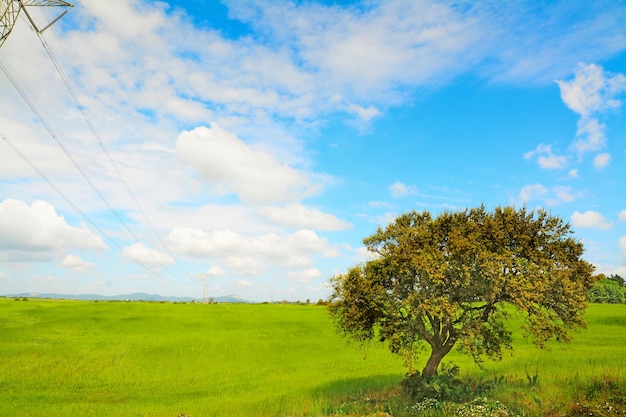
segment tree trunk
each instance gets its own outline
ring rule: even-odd
[[[437,349],[433,348],[430,356],[422,372],[422,377],[433,377],[437,375],[437,370],[440,363],[443,358],[450,350],[444,347],[440,347]]]

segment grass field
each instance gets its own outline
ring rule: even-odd
[[[0,416],[7,416],[257,416],[315,416],[381,410],[398,405],[387,400],[405,373],[400,361],[378,344],[361,351],[337,335],[324,307],[297,305],[194,304],[99,302],[0,299]],[[554,345],[550,351],[540,351],[516,334],[513,356],[506,356],[502,362],[486,362],[484,371],[477,368],[466,358],[454,352],[449,358],[462,368],[462,377],[498,381],[492,394],[500,400],[533,415],[559,414],[559,410],[585,398],[592,402],[594,386],[600,392],[607,383],[618,391],[626,385],[626,305],[590,305],[588,312],[588,329],[575,334],[575,342],[564,346]],[[395,416],[403,415],[402,409],[393,409]],[[367,401],[368,397],[383,399],[379,402]],[[518,327],[520,318],[514,318],[513,327]]]
[[[332,410],[333,403],[360,391],[377,390],[398,382],[404,373],[400,362],[379,346],[363,352],[336,335],[324,307],[287,305],[175,304],[88,302],[41,300],[20,301],[0,299],[0,416],[176,416],[182,413],[193,416],[318,415]]]

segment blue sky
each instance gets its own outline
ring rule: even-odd
[[[624,103],[626,91],[626,1],[494,2],[405,1],[329,2],[98,1],[77,1],[69,13],[42,35],[46,48],[22,16],[0,50],[1,75],[0,154],[0,294],[36,292],[119,294],[141,292],[201,297],[205,285],[210,296],[235,294],[250,300],[315,300],[328,296],[327,279],[368,258],[360,241],[401,213],[412,210],[438,212],[477,206],[515,205],[546,209],[568,221],[587,249],[585,256],[601,273],[626,275],[626,129]],[[30,7],[29,11],[42,28],[59,10]],[[64,84],[54,60],[68,81]]]

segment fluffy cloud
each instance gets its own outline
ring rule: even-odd
[[[408,185],[401,182],[396,182],[389,187],[391,194],[393,198],[398,198],[407,196],[412,195],[417,193],[417,188],[413,185]]]
[[[594,118],[583,118],[578,121],[577,127],[576,138],[573,144],[573,148],[579,153],[598,150],[604,148],[606,144],[606,139],[604,131],[606,126]]]
[[[190,131],[184,131],[177,137],[176,148],[181,158],[191,164],[200,173],[203,180],[222,193],[235,192],[242,201],[250,203],[284,202],[297,201],[318,191],[318,189],[305,174],[282,163],[269,153],[253,149],[234,135],[214,124],[211,128],[200,127]]]
[[[237,280],[234,284],[235,287],[245,288],[248,287],[254,287],[255,285],[254,283],[244,279]]]
[[[602,169],[606,167],[610,162],[611,157],[609,153],[602,153],[595,156],[593,161],[594,167],[598,169]]]
[[[602,67],[594,64],[584,64],[580,63],[576,66],[574,79],[567,81],[561,80],[557,81],[564,104],[580,116],[577,125],[576,137],[572,143],[571,149],[580,155],[584,153],[603,149],[606,145],[605,125],[599,121],[598,116],[602,113],[621,107],[622,103],[619,97],[626,89],[626,77],[622,74],[610,74],[604,71]],[[524,154],[524,159],[531,159],[536,157],[540,167],[546,169],[558,169],[566,167],[569,158],[566,156],[553,154],[551,145],[540,144],[535,149]],[[607,166],[611,156],[607,153],[601,153],[595,157],[593,163],[595,168],[601,169]],[[578,171],[571,171],[570,176],[577,177]]]
[[[526,202],[543,198],[549,193],[548,189],[544,186],[540,184],[533,184],[531,185],[526,185],[520,190],[519,197],[522,202]]]
[[[123,249],[122,254],[127,259],[137,263],[153,271],[159,271],[163,269],[168,265],[172,265],[176,262],[172,257],[157,250],[148,248],[143,243],[139,242]]]
[[[334,216],[316,209],[309,209],[299,204],[295,204],[284,207],[277,207],[271,206],[259,208],[259,214],[272,222],[294,228],[302,228],[318,230],[345,230],[350,228],[351,224],[345,221],[339,219]]]
[[[337,257],[339,253],[338,249],[330,245],[327,239],[320,237],[313,231],[304,229],[287,235],[268,234],[257,236],[244,236],[236,232],[228,230],[207,232],[201,229],[189,228],[174,228],[167,237],[168,245],[175,253],[203,259],[218,259],[234,271],[248,275],[258,275],[268,267],[275,266],[291,268],[298,267],[310,267],[314,262],[314,256]]]
[[[262,7],[253,3],[232,3],[231,8],[232,15],[273,33],[274,37],[300,50],[300,58],[311,68],[321,73],[326,82],[325,90],[331,85],[336,86],[348,96],[360,100],[378,97],[399,84],[422,82],[427,79],[436,78],[443,72],[461,70],[457,55],[468,51],[477,39],[480,28],[471,17],[434,3],[385,2],[360,10],[344,7],[333,7],[311,4],[298,5],[277,3],[269,7]]]
[[[367,247],[359,247],[354,250],[354,259],[356,263],[362,263],[366,262],[380,258],[380,255],[377,253],[369,251]]]
[[[95,264],[90,262],[85,261],[78,256],[69,254],[58,264],[61,266],[70,270],[74,272],[82,273],[94,268]]]
[[[606,220],[603,215],[597,212],[589,210],[583,213],[576,211],[572,214],[571,219],[572,223],[575,227],[586,228],[608,229],[612,227],[611,223]]]
[[[558,204],[561,202],[572,202],[581,195],[574,192],[571,187],[567,186],[554,186],[552,189],[556,199],[553,204]]]
[[[264,270],[264,265],[261,259],[255,257],[249,256],[228,256],[223,259],[226,266],[230,268],[238,274],[253,276],[260,275]]]
[[[626,91],[626,77],[622,74],[611,75],[603,70],[603,68],[595,64],[587,64],[579,63],[574,71],[575,77],[572,81],[565,81],[561,80],[557,81],[561,91],[561,97],[564,103],[572,110],[577,113],[583,118],[589,117],[597,113],[612,109],[619,108],[622,103],[618,98],[619,94]]]
[[[49,203],[39,200],[35,201],[30,205],[18,199],[7,199],[0,203],[0,258],[7,260],[16,259],[48,260],[59,257],[67,248],[106,250],[107,248],[101,237],[95,235],[85,226],[78,227],[70,226],[63,217],[57,214],[55,208]]]
[[[574,6],[557,3],[542,7],[540,14],[531,3],[516,3],[514,13],[509,3],[473,2],[460,6],[428,0],[417,2],[373,2],[345,7],[314,4],[272,3],[258,1],[230,3],[230,15],[269,35],[274,41],[291,47],[305,66],[320,74],[326,83],[318,88],[323,94],[331,87],[353,102],[375,98],[390,101],[399,100],[398,87],[412,87],[439,83],[478,65],[480,74],[498,80],[551,82],[569,72],[578,60],[592,61],[622,49],[623,41],[623,12],[608,9],[606,4]],[[561,29],[575,13],[576,17],[585,16],[584,22],[565,31]],[[538,36],[537,27],[541,27],[542,36]]]
[[[619,214],[618,215],[619,220],[625,222],[626,222],[626,210],[621,210]]]
[[[611,3],[575,5],[560,3],[539,8],[533,5],[480,2],[453,3],[428,0],[417,2],[368,2],[346,5],[316,4],[312,2],[229,2],[229,18],[243,20],[250,30],[243,36],[231,37],[211,27],[211,22],[194,27],[195,19],[185,15],[180,6],[163,2],[112,0],[105,2],[81,1],[48,36],[68,64],[68,75],[97,126],[106,126],[105,142],[156,226],[163,230],[179,230],[184,226],[207,234],[195,236],[195,245],[185,246],[184,239],[178,242],[185,250],[200,252],[199,248],[212,247],[223,274],[238,270],[252,275],[267,265],[287,265],[292,270],[311,271],[312,259],[337,250],[318,235],[295,243],[309,242],[311,249],[292,250],[292,237],[269,233],[282,228],[259,219],[283,220],[287,227],[321,230],[344,230],[347,224],[329,214],[300,206],[300,201],[320,189],[304,167],[316,166],[303,141],[312,137],[303,130],[341,121],[347,113],[367,123],[397,105],[414,101],[416,90],[434,91],[460,74],[498,81],[546,83],[568,75],[576,60],[600,61],[623,49],[623,12]],[[3,64],[12,64],[44,112],[58,115],[55,120],[70,142],[80,142],[82,155],[100,159],[92,167],[98,182],[106,182],[104,192],[118,211],[141,223],[134,206],[106,164],[92,151],[97,145],[77,120],[78,112],[66,104],[68,97],[61,82],[51,82],[55,70],[26,24],[21,23],[3,48]],[[56,147],[39,145],[40,131],[18,95],[5,83],[0,86],[4,105],[0,125],[24,145],[23,149],[57,184],[76,179],[74,169],[62,156],[51,156]],[[43,198],[41,181],[31,182],[32,172],[5,147],[0,149],[0,176],[7,179],[3,194]],[[227,134],[218,134],[216,125],[211,130],[215,137],[181,143],[177,160],[172,141],[180,131],[216,121]],[[102,210],[76,185],[68,193],[89,213]],[[253,207],[207,196],[200,178],[221,193],[235,194]],[[553,201],[572,199],[572,190],[549,188],[545,196]],[[65,236],[58,247],[51,243],[56,261],[65,257],[67,244],[76,240]],[[268,250],[254,251],[263,241],[275,241],[285,257]],[[589,137],[602,137],[601,125],[580,124]],[[562,162],[547,155],[535,155],[546,168]],[[236,244],[227,251],[219,249],[230,239],[243,244],[243,251]],[[0,233],[0,251],[7,257],[3,245],[13,235]],[[573,14],[579,24],[560,30]],[[83,225],[65,225],[75,232],[89,232]],[[395,190],[406,195],[413,192],[410,185]],[[257,208],[281,203],[283,210]],[[65,261],[67,268],[80,262],[70,257]],[[106,223],[107,230],[119,231],[119,225]],[[125,253],[152,251],[129,247]],[[196,169],[181,169],[180,160]],[[30,247],[29,256],[44,256]],[[19,126],[33,126],[22,132]],[[204,265],[205,256],[196,259]]]
[[[311,268],[295,271],[289,271],[287,274],[288,277],[293,279],[300,283],[306,283],[318,278],[321,277],[321,272],[316,268],[313,267]]]
[[[523,204],[535,200],[540,200],[544,201],[546,205],[553,206],[568,202],[572,202],[583,194],[574,192],[570,186],[553,186],[552,188],[548,188],[541,184],[532,184],[522,187],[517,198]]]
[[[626,258],[626,236],[621,236],[618,240],[618,244],[622,252],[623,257]]]
[[[531,159],[537,156],[537,162],[541,168],[548,169],[559,169],[564,168],[567,164],[567,156],[557,155],[553,154],[551,145],[539,144],[535,150],[524,153],[524,159]]]
[[[225,276],[226,272],[223,270],[221,266],[217,265],[213,265],[207,269],[205,273],[206,275],[210,277],[214,277]]]
[[[617,98],[626,90],[626,76],[619,74],[613,75],[606,72],[598,65],[580,63],[575,70],[575,79],[568,81],[556,81],[560,88],[562,101],[572,110],[580,115],[577,131],[576,139],[573,144],[573,148],[580,153],[601,149],[605,146],[606,140],[604,130],[605,126],[597,120],[597,115],[606,111],[619,108],[623,102]]]

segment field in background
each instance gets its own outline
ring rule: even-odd
[[[403,378],[404,368],[384,347],[376,344],[363,351],[338,336],[324,307],[297,305],[267,305],[140,303],[0,299],[0,415],[39,416],[198,416],[316,416],[349,411],[352,403],[386,395]],[[540,351],[515,332],[513,357],[507,354],[501,362],[486,361],[484,370],[478,369],[466,358],[455,352],[445,359],[460,365],[463,377],[494,381],[493,397],[538,416],[571,405],[572,401],[589,395],[589,390],[608,381],[624,381],[626,377],[626,305],[590,305],[587,316],[590,329],[574,334],[575,342],[569,345],[553,345],[550,351]],[[371,404],[371,410],[388,408],[384,402]],[[522,318],[513,316],[512,329],[518,329]],[[402,415],[402,410],[393,410],[396,416]]]
[[[191,416],[251,416],[300,414],[319,415],[347,396],[369,390],[378,390],[396,383],[404,376],[401,363],[380,346],[362,351],[336,335],[325,307],[296,305],[196,304],[101,302],[0,299],[0,416],[177,416],[182,413]]]

